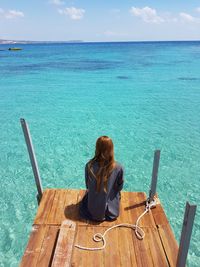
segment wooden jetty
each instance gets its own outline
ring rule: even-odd
[[[87,247],[91,247],[102,246],[92,240],[94,233],[103,233],[112,226],[124,223],[135,224],[139,216],[144,212],[146,201],[153,203],[156,196],[156,191],[158,171],[160,156],[160,150],[155,150],[154,157],[151,183],[148,200],[144,192],[121,192],[120,215],[117,220],[110,222],[106,221],[97,223],[80,218],[79,213],[79,205],[85,193],[85,190],[57,189],[47,189],[43,191],[39,170],[28,125],[24,119],[20,119],[28,151],[38,193],[37,198],[39,206],[33,225],[28,244],[20,264],[21,267],[47,267],[71,267],[100,266],[151,267],[185,267],[196,209],[196,205],[190,205],[187,201],[184,217],[179,248],[165,213],[158,199],[156,207],[152,209],[141,218],[140,225],[145,232],[145,236],[143,240],[138,240],[132,229],[119,227],[113,229],[106,235],[107,245],[103,250],[93,251],[82,250],[76,247],[75,244]]]
[[[104,250],[96,251],[84,251],[73,246],[77,244],[90,247],[97,247],[103,245],[93,241],[92,238],[95,233],[102,233],[108,228],[115,224],[126,223],[134,224],[139,216],[145,210],[146,195],[142,192],[122,192],[121,197],[121,209],[119,218],[112,222],[105,221],[101,223],[98,223],[81,219],[78,212],[79,204],[84,194],[84,190],[45,189],[33,225],[29,241],[24,254],[20,265],[21,267],[34,266],[75,266],[79,267],[84,266],[132,266],[149,267],[153,266],[168,267],[176,266],[178,251],[178,245],[161,204],[159,204],[153,209],[148,212],[140,221],[140,225],[145,232],[145,236],[143,240],[138,240],[133,230],[126,228],[116,228],[110,231],[106,237],[107,245]]]

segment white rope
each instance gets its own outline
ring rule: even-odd
[[[106,246],[106,241],[105,237],[108,232],[115,228],[119,227],[123,227],[130,228],[135,231],[136,237],[140,240],[144,239],[145,235],[145,233],[141,227],[139,227],[139,222],[142,217],[152,208],[156,206],[156,201],[154,200],[150,203],[146,202],[146,206],[145,210],[138,218],[136,222],[136,224],[132,224],[124,223],[115,225],[107,229],[103,234],[99,233],[94,234],[93,239],[96,242],[103,242],[103,245],[100,247],[86,247],[79,245],[75,245],[75,247],[79,248],[79,249],[91,251],[101,250],[105,248]]]

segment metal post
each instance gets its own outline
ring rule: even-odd
[[[35,182],[37,187],[38,195],[37,193],[37,198],[38,204],[39,204],[42,197],[43,191],[42,185],[37,162],[34,150],[30,133],[28,126],[28,125],[25,120],[21,118],[20,120],[24,135],[28,151],[30,160],[32,166],[33,174],[34,172]]]
[[[160,155],[160,150],[155,150],[154,155],[154,159],[153,166],[152,175],[151,188],[150,188],[148,201],[150,202],[154,199],[153,198],[156,193],[157,180],[158,172],[159,165]]]
[[[186,203],[185,212],[182,229],[181,237],[180,241],[178,254],[176,267],[183,267],[186,265],[186,261],[189,247],[190,240],[192,232],[193,224],[195,216],[196,210],[197,205],[190,205],[187,201]]]

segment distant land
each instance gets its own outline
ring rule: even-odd
[[[77,40],[61,41],[36,41],[20,40],[10,40],[0,39],[0,44],[35,44],[39,43],[37,44],[52,43],[80,43],[84,41],[81,40]]]

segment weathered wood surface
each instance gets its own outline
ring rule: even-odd
[[[110,231],[106,236],[107,245],[105,249],[100,251],[85,251],[74,247],[74,244],[91,247],[97,247],[103,245],[93,241],[93,235],[98,232],[103,233],[107,228],[120,223],[127,223],[134,224],[139,216],[144,211],[146,196],[144,192],[122,192],[121,197],[121,210],[119,218],[112,222],[107,222],[97,223],[85,220],[79,217],[79,204],[84,194],[85,190],[46,189],[44,193],[34,221],[33,227],[28,244],[21,262],[20,266],[45,266],[63,267],[70,266],[76,267],[95,266],[120,266],[153,267],[175,267],[178,250],[178,246],[167,218],[160,203],[140,220],[140,225],[145,232],[145,236],[144,240],[138,240],[131,229],[123,228],[117,228]]]
[[[62,223],[61,228],[58,239],[56,247],[53,258],[52,265],[50,266],[54,267],[58,267],[60,266],[67,267],[71,266],[71,259],[75,237],[76,223],[72,221],[68,220],[67,220]]]

